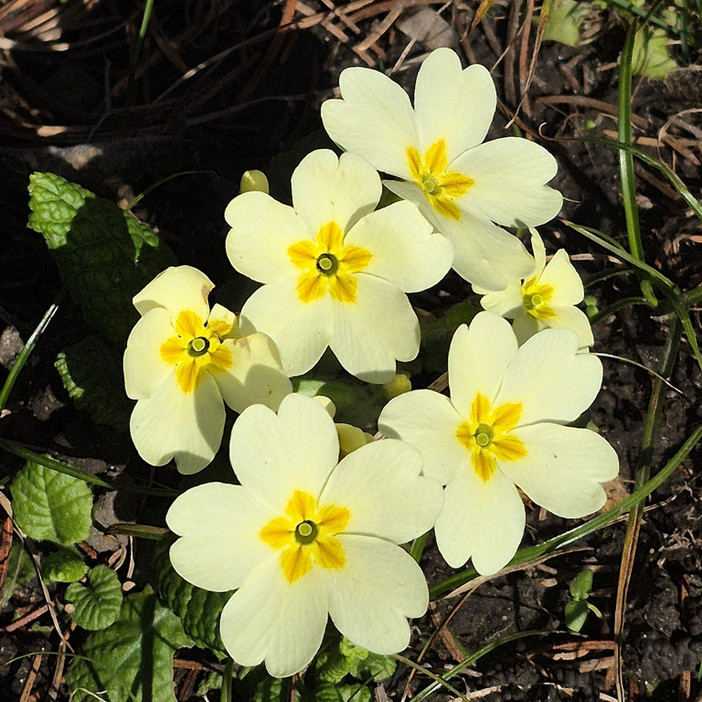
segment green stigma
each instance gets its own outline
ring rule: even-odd
[[[324,253],[319,256],[316,261],[316,267],[318,271],[324,275],[330,276],[335,274],[338,269],[338,261],[336,257],[329,253]]]
[[[188,342],[187,353],[193,357],[199,357],[207,353],[210,345],[209,340],[204,337],[197,337]]]
[[[494,430],[489,424],[480,424],[473,435],[476,442],[481,448],[485,448],[490,445],[494,437]]]
[[[295,532],[295,540],[302,545],[308,545],[314,542],[318,533],[318,529],[316,524],[309,520],[305,520],[297,525]]]
[[[543,299],[541,295],[537,293],[524,295],[523,299],[524,307],[530,311],[535,309],[539,307],[543,303]]]

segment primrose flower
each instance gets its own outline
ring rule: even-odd
[[[283,400],[277,415],[262,405],[251,406],[239,416],[232,431],[230,454],[240,485],[209,482],[186,491],[171,504],[166,520],[170,529],[182,537],[171,546],[170,557],[175,570],[193,585],[213,591],[237,589],[222,611],[219,633],[230,656],[241,665],[254,666],[264,661],[271,676],[291,676],[308,665],[320,647],[329,615],[337,629],[359,646],[380,654],[397,653],[406,647],[411,636],[407,619],[423,616],[428,605],[428,589],[420,567],[400,545],[430,529],[440,509],[442,489],[438,483],[421,475],[421,455],[406,443],[393,440],[376,441],[361,447],[338,462],[339,442],[333,421],[318,401],[294,393]]]
[[[131,437],[141,457],[151,465],[163,465],[174,458],[180,473],[196,473],[210,463],[220,445],[225,421],[224,402],[238,413],[252,403],[262,403],[276,409],[283,397],[292,391],[290,381],[282,372],[278,352],[270,338],[261,333],[239,336],[235,314],[217,304],[210,311],[207,298],[214,285],[203,273],[189,266],[170,267],[160,274],[133,298],[133,303],[142,316],[130,334],[124,356],[124,373],[127,396],[137,401],[130,420]]]
[[[416,203],[435,228],[450,239],[454,247],[454,269],[469,282],[496,289],[503,288],[509,278],[522,278],[530,268],[529,254],[518,239],[496,225],[524,227],[544,223],[557,215],[563,200],[559,192],[543,185],[557,173],[556,161],[543,147],[521,138],[502,138],[483,143],[496,108],[496,91],[488,70],[478,64],[462,69],[458,54],[444,47],[433,51],[420,67],[414,92],[414,110],[405,91],[388,77],[376,70],[357,67],[345,69],[340,76],[341,99],[324,101],[321,110],[323,124],[330,137],[344,150],[361,155],[379,170],[402,180],[383,182],[396,195]]]
[[[508,321],[488,312],[480,312],[467,327],[460,326],[452,339],[448,361],[450,398],[429,390],[413,391],[391,400],[381,413],[378,424],[383,435],[402,438],[417,447],[424,457],[424,474],[445,484],[444,505],[434,529],[438,548],[449,565],[460,568],[470,557],[476,570],[485,575],[496,572],[510,561],[521,541],[525,523],[525,512],[517,486],[532,500],[560,517],[577,518],[597,511],[606,501],[601,483],[615,477],[619,466],[616,453],[603,437],[588,429],[562,426],[576,419],[593,401],[602,383],[601,361],[589,353],[579,353],[575,332],[565,329],[547,329],[535,334],[520,348]]]
[[[226,209],[225,218],[232,228],[225,242],[228,256],[235,269],[264,285],[247,300],[241,312],[241,327],[261,331],[272,337],[280,351],[284,367],[290,377],[310,370],[329,346],[345,370],[367,382],[382,383],[394,378],[396,360],[409,361],[417,356],[420,336],[418,321],[405,293],[421,291],[440,281],[450,267],[452,256],[450,244],[441,236],[432,235],[432,229],[412,203],[398,202],[374,212],[382,191],[380,178],[370,164],[354,154],[343,154],[339,160],[331,150],[316,150],[304,158],[292,175],[293,208],[279,203],[262,192],[248,192],[235,197]]]
[[[547,264],[544,244],[537,230],[531,229],[531,241],[534,254],[533,269],[524,280],[509,280],[504,290],[492,291],[474,286],[474,291],[482,296],[481,304],[485,310],[513,320],[513,329],[520,344],[540,330],[546,328],[569,328],[577,333],[579,347],[590,347],[594,342],[591,326],[586,314],[575,306],[584,300],[584,291],[581,279],[571,262],[566,251],[560,248]]]

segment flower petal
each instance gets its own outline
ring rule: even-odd
[[[401,441],[388,439],[370,443],[347,455],[333,471],[323,492],[321,502],[342,505],[349,510],[351,516],[344,532],[377,536],[398,543],[404,543],[421,535],[431,529],[439,512],[442,501],[442,491],[438,482],[421,476],[422,460],[421,454],[410,445]]]
[[[462,325],[455,332],[450,346],[448,358],[448,371],[451,402],[461,416],[465,418],[469,417],[472,405],[478,393],[482,394],[490,403],[495,398],[500,388],[505,371],[517,353],[517,341],[508,322],[502,318],[488,312],[481,312],[474,317],[469,327]]]
[[[583,301],[584,295],[584,290],[582,281],[565,250],[560,249],[546,265],[538,281],[538,285],[546,285],[553,288],[553,295],[549,301],[549,305],[575,305]]]
[[[475,64],[463,70],[457,53],[447,48],[441,48],[432,52],[420,67],[416,83],[414,101],[420,149],[423,153],[440,138],[445,140],[449,161],[468,149],[482,142],[486,136],[496,108],[496,93],[493,81],[488,71],[483,65]]]
[[[277,415],[262,405],[252,405],[242,412],[233,427],[230,444],[230,459],[239,480],[257,499],[278,514],[283,514],[294,491],[299,490],[318,497],[330,473],[337,463],[339,448],[338,437],[333,421],[324,408],[312,398],[292,393],[284,398]]]
[[[342,569],[321,571],[327,595],[330,615],[337,629],[354,643],[375,653],[386,654],[396,653],[406,648],[410,639],[410,629],[406,617],[416,618],[424,615],[428,605],[428,591],[424,575],[415,561],[400,547],[377,538],[347,534],[338,536],[343,545],[346,563]]]
[[[198,587],[217,592],[238,588],[258,564],[271,556],[271,550],[259,536],[259,532],[273,516],[241,486],[217,482],[210,482],[190,489],[180,495],[172,504],[167,513],[166,522],[170,529],[181,536],[170,548],[170,557],[173,567],[184,579]]]
[[[331,340],[333,324],[332,299],[328,294],[309,302],[300,301],[296,288],[296,280],[291,280],[266,285],[256,290],[243,306],[240,318],[240,327],[243,334],[249,334],[255,331],[263,332],[273,339],[279,351],[285,372],[289,376],[301,375],[311,369],[318,361]]]
[[[525,314],[521,285],[521,281],[517,279],[507,280],[507,287],[503,290],[492,292],[473,286],[474,291],[478,294],[482,295],[480,302],[482,307],[487,311],[509,319],[514,319]]]
[[[446,217],[442,218],[440,230],[451,242],[454,249],[453,269],[462,277],[472,284],[487,289],[495,291],[504,289],[510,279],[523,279],[533,268],[533,260],[519,239],[491,222],[461,209],[461,221],[456,221]]]
[[[251,574],[224,607],[220,621],[220,635],[227,651],[236,662],[244,666],[254,666],[264,661],[269,674],[275,677],[286,677],[299,672],[308,665],[320,647],[327,620],[327,605],[324,587],[317,568],[293,583],[286,582],[281,570],[278,556],[274,555]]]
[[[443,557],[450,566],[456,568],[463,566],[470,556],[477,572],[486,575],[495,573],[507,564],[515,554],[523,535],[525,522],[524,508],[516,487],[497,469],[486,482],[481,480],[473,470],[466,470],[457,474],[444,490],[444,506],[435,527],[437,545]]]
[[[418,141],[413,112],[408,95],[399,85],[383,74],[371,69],[352,67],[341,72],[339,83],[342,99],[327,100],[321,106],[321,116],[324,127],[329,135],[342,149],[362,156],[378,170],[407,179],[411,177],[406,151],[409,146],[416,145]]]
[[[300,163],[292,175],[292,194],[294,207],[307,226],[309,232],[316,236],[320,229],[331,222],[335,222],[345,234],[360,218],[374,210],[380,198],[382,187],[378,173],[366,160],[352,153],[344,153],[339,159],[333,151],[324,149],[311,152]]]
[[[449,270],[453,257],[452,245],[443,237],[432,235],[433,229],[414,204],[407,202],[397,202],[368,215],[359,221],[347,235],[346,243],[353,244],[371,252],[372,258],[363,273],[386,279],[405,292],[416,292],[424,290],[438,283]]]
[[[211,462],[221,443],[225,419],[224,404],[214,379],[206,372],[194,392],[183,393],[176,379],[176,374],[172,373],[155,389],[149,398],[139,400],[132,413],[130,421],[130,430],[133,442],[140,455],[148,464],[160,466],[175,458],[179,473],[190,474],[198,472]]]
[[[553,306],[552,309],[554,316],[548,319],[548,326],[552,328],[564,328],[574,330],[578,337],[578,344],[580,348],[593,346],[594,341],[591,324],[586,314],[575,306]]]
[[[514,430],[512,434],[521,440],[527,451],[527,456],[518,461],[499,462],[500,468],[508,478],[517,484],[535,503],[564,518],[577,518],[596,512],[605,504],[606,495],[600,483],[616,478],[619,463],[617,455],[611,445],[600,435],[590,430],[543,423]]]
[[[225,403],[240,414],[249,405],[259,403],[276,410],[284,397],[292,392],[292,386],[288,378],[283,372],[278,350],[271,338],[261,332],[239,338],[225,340],[224,345],[230,349],[232,354],[232,364],[228,371],[213,374]]]
[[[150,310],[136,323],[129,336],[123,360],[126,395],[132,399],[140,399],[148,397],[174,370],[173,365],[165,361],[160,354],[161,345],[175,335],[171,322],[171,316],[166,309],[157,307]]]
[[[369,383],[387,383],[395,376],[396,360],[407,361],[414,359],[419,351],[420,330],[418,320],[405,294],[385,280],[361,273],[356,276],[357,284],[355,303],[335,302],[333,306],[334,322],[330,347],[343,367],[351,374]]]
[[[378,420],[378,428],[385,436],[401,439],[408,442],[420,452],[423,458],[423,473],[443,484],[450,482],[457,470],[470,465],[470,453],[456,440],[456,431],[463,420],[448,398],[430,390],[416,390],[395,397],[384,407]]]
[[[230,262],[235,269],[250,278],[262,283],[277,282],[287,279],[297,279],[298,271],[288,255],[288,248],[301,240],[309,240],[313,239],[303,220],[291,207],[281,204],[263,192],[247,192],[234,198],[225,209],[225,218],[232,228],[226,237],[226,251]]]
[[[210,279],[202,272],[190,266],[183,265],[169,268],[159,274],[133,298],[133,303],[142,316],[155,307],[163,307],[175,318],[180,311],[187,310],[192,311],[204,321],[208,318],[209,310],[207,298],[214,285]]]
[[[557,174],[557,163],[553,156],[541,146],[522,138],[508,137],[486,142],[467,151],[449,165],[450,169],[467,175],[475,182],[460,199],[460,207],[506,226],[538,225],[548,221],[557,215],[562,205],[562,195],[558,191],[543,185]]]
[[[496,404],[515,402],[521,403],[522,409],[518,426],[524,426],[538,421],[569,422],[574,420],[591,405],[601,386],[602,378],[602,365],[598,358],[588,353],[578,353],[578,340],[574,331],[562,329],[544,329],[525,342],[520,348],[506,371]]]

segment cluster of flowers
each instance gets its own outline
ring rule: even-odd
[[[418,72],[413,108],[405,91],[383,74],[364,68],[345,69],[340,78],[341,97],[322,104],[322,120],[330,136],[345,152],[340,158],[327,149],[309,153],[292,175],[293,207],[281,204],[260,190],[240,194],[226,208],[228,257],[235,269],[263,285],[247,300],[238,318],[220,305],[208,308],[211,280],[187,265],[166,270],[134,298],[141,317],[129,339],[124,361],[127,394],[138,401],[131,417],[131,435],[142,458],[155,466],[174,460],[182,474],[204,469],[221,445],[226,404],[239,414],[230,439],[230,458],[239,484],[205,483],[185,492],[170,506],[166,524],[180,537],[169,551],[174,568],[192,584],[214,591],[236,590],[221,614],[220,635],[231,657],[243,666],[264,663],[273,676],[289,676],[303,669],[319,649],[328,619],[355,644],[385,655],[405,649],[411,636],[407,619],[425,614],[429,593],[422,570],[400,545],[434,528],[438,548],[450,567],[461,567],[470,558],[479,573],[495,573],[511,560],[524,534],[525,512],[518,488],[536,503],[565,518],[580,517],[598,510],[606,499],[600,483],[615,477],[619,461],[610,445],[594,431],[567,426],[593,402],[602,381],[601,363],[586,350],[593,342],[587,317],[574,306],[583,300],[583,285],[563,250],[547,263],[543,243],[532,228],[532,257],[518,239],[497,225],[532,227],[551,219],[561,207],[561,195],[544,184],[556,173],[556,162],[542,147],[518,137],[483,142],[497,102],[489,72],[478,64],[462,70],[457,54],[440,48],[427,58]],[[484,311],[456,331],[448,356],[449,397],[424,389],[392,398],[378,418],[383,440],[371,441],[340,459],[339,434],[329,413],[314,399],[293,393],[289,378],[309,371],[329,347],[346,371],[369,383],[391,381],[397,360],[410,361],[419,353],[420,325],[405,293],[421,291],[439,282],[451,266],[481,294]],[[396,178],[382,182],[402,200],[377,210],[382,188],[378,170]]]

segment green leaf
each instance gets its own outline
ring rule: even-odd
[[[664,80],[671,71],[678,67],[675,61],[670,57],[667,46],[667,35],[665,30],[644,25],[635,34],[632,58],[632,71],[634,75],[642,75],[654,80]]]
[[[349,671],[352,676],[360,680],[367,680],[371,678],[374,680],[381,680],[389,677],[395,672],[395,662],[392,658],[378,654],[373,653],[353,643],[344,637],[339,646],[340,652],[346,657],[349,664]]]
[[[91,335],[58,354],[55,364],[65,388],[80,410],[88,414],[94,422],[109,425],[121,432],[126,432],[133,403],[127,398],[124,388],[124,379],[122,371],[122,351],[99,335]]]
[[[565,607],[565,622],[568,629],[576,633],[580,631],[584,625],[588,614],[588,603],[584,600],[574,600],[567,603]]]
[[[267,672],[264,666],[260,665],[250,669],[245,669],[239,672],[240,678],[233,680],[234,692],[231,699],[249,702],[287,702],[290,698],[288,679],[272,678]]]
[[[21,529],[34,540],[48,540],[64,545],[68,545],[87,539],[92,521],[92,494],[86,483],[77,478],[57,472],[37,463],[27,461],[24,467],[18,472],[11,485],[15,518]]]
[[[553,0],[542,37],[542,41],[555,41],[568,46],[574,47],[580,42],[582,25],[592,8],[589,3],[573,0]],[[539,22],[537,17],[534,22]]]
[[[373,680],[377,681],[391,677],[395,670],[395,661],[389,657],[373,653],[353,643],[344,637],[339,643],[323,650],[316,659],[315,668],[319,680],[337,685],[348,673],[361,681]]]
[[[53,174],[35,173],[30,178],[30,211],[29,226],[43,235],[56,260],[62,277],[73,299],[81,308],[85,320],[108,339],[124,347],[128,334],[139,317],[132,303],[132,297],[160,272],[175,262],[175,257],[150,229],[108,200],[98,198],[76,185]]]
[[[66,677],[69,688],[73,693],[73,702],[94,702],[96,693],[110,702],[174,702],[172,658],[176,649],[192,644],[185,634],[178,618],[168,609],[160,605],[151,588],[147,587],[142,593],[129,595],[125,598],[118,619],[107,629],[91,633],[87,638],[80,653],[85,658],[77,658],[69,666]]]
[[[88,570],[88,566],[84,561],[81,555],[73,548],[59,548],[58,550],[51,553],[47,556],[42,565],[42,576],[46,584],[50,584],[56,582],[73,583],[83,578]]]
[[[28,225],[33,230],[43,234],[50,249],[55,249],[65,245],[72,221],[80,208],[84,205],[86,200],[96,197],[93,193],[52,173],[42,173],[38,172],[30,175],[29,191],[30,195],[30,213]]]
[[[318,677],[320,681],[328,682],[334,684],[339,683],[350,671],[351,663],[348,658],[341,653],[337,644],[322,651],[317,657],[315,661],[315,666]]]
[[[334,684],[326,681],[320,683],[311,696],[304,698],[313,702],[346,702],[351,699],[354,702],[369,702],[370,698],[370,691],[365,687],[361,685],[350,685]]]
[[[171,566],[168,551],[172,542],[163,541],[157,545],[154,555],[154,583],[161,602],[171,610],[181,619],[185,632],[197,645],[225,656],[226,652],[219,636],[219,619],[223,608],[233,593],[229,592],[213,592],[195,587],[179,576]]]
[[[571,582],[569,587],[570,593],[575,600],[586,600],[592,591],[593,577],[593,571],[588,568],[584,568],[579,572]]]
[[[121,584],[117,575],[113,570],[104,565],[98,565],[90,570],[87,576],[88,586],[75,582],[68,587],[65,596],[66,601],[75,604],[75,610],[71,613],[71,617],[76,624],[84,629],[94,631],[108,628],[115,621],[120,613],[123,599]]]

